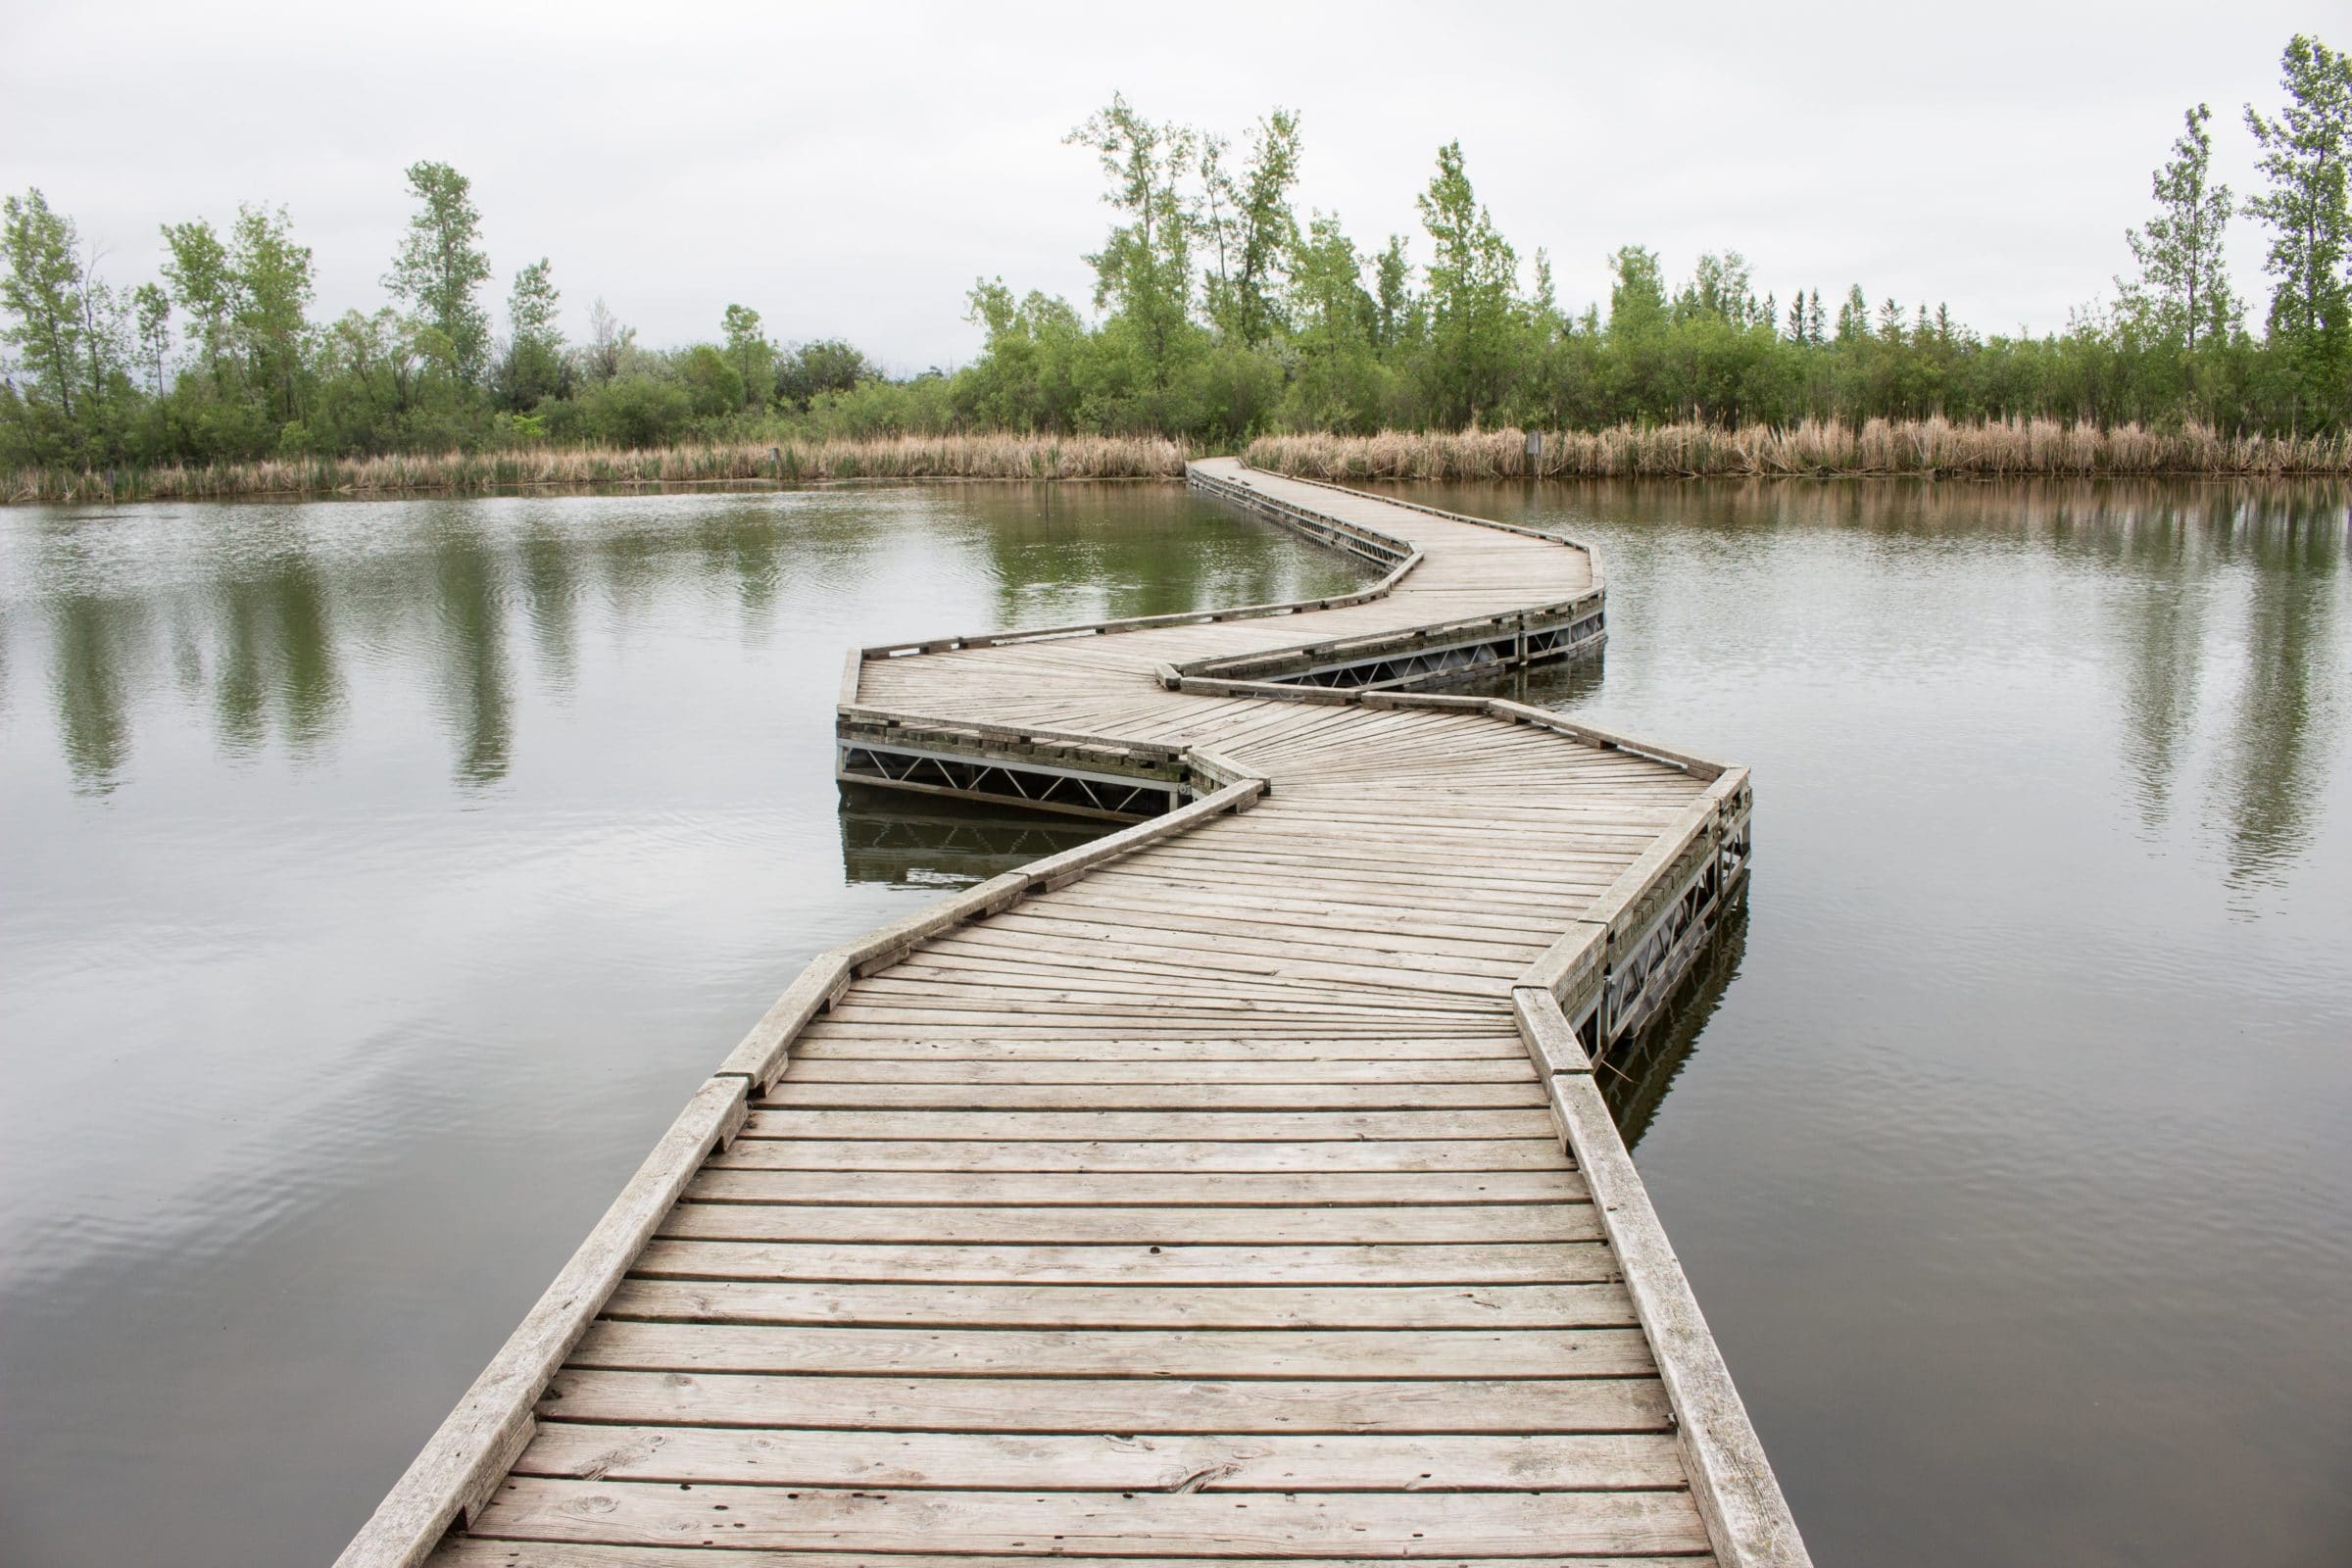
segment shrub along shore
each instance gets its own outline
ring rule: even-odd
[[[2352,476],[2352,435],[2230,436],[2197,424],[2163,432],[2127,424],[2105,429],[2051,420],[1962,422],[1932,418],[1733,428],[1687,423],[1542,433],[1536,454],[1524,429],[1270,435],[1247,444],[1247,461],[1275,472],[1327,480],[1546,478],[1859,477]],[[25,469],[8,477],[0,498],[15,503],[455,494],[889,479],[952,479],[1012,481],[1177,478],[1202,448],[1165,437],[950,435],[803,443],[679,445],[654,449],[526,449],[344,459],[274,460],[114,470]]]

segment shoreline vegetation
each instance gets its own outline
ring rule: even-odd
[[[2228,435],[2200,424],[2161,431],[2127,425],[2104,429],[2047,419],[1967,422],[1929,420],[1806,421],[1787,429],[1756,425],[1729,429],[1702,422],[1542,432],[1535,456],[1524,428],[1262,435],[1242,448],[1246,460],[1272,472],[1328,481],[1634,478],[1857,478],[2352,477],[2352,435]],[[1175,479],[1208,448],[1161,437],[952,434],[808,442],[687,444],[649,449],[505,450],[335,459],[279,459],[114,470],[25,469],[0,484],[0,502],[22,504],[489,494],[703,485],[802,485],[879,480],[1059,481]]]
[[[1118,95],[1064,139],[1099,166],[1109,220],[1085,302],[978,276],[964,302],[982,344],[968,364],[895,375],[841,339],[776,343],[759,309],[727,304],[713,340],[652,348],[599,298],[568,332],[556,271],[544,256],[514,271],[500,329],[486,224],[465,173],[434,161],[405,171],[414,206],[375,309],[317,318],[318,270],[287,210],[249,203],[225,226],[200,216],[163,224],[160,274],[124,288],[101,273],[106,236],[88,238],[36,188],[0,197],[0,482],[15,499],[440,491],[895,477],[1114,477],[1172,471],[1183,452],[1265,451],[1274,463],[1352,476],[1527,472],[1512,432],[1550,432],[1535,472],[1568,474],[2343,473],[2352,388],[2352,58],[2301,33],[2282,51],[2276,111],[2243,106],[2260,187],[2241,196],[2214,177],[2216,137],[2239,135],[2205,103],[2190,107],[2150,185],[2147,218],[2116,249],[2132,268],[2052,332],[1980,333],[1941,303],[1765,271],[1729,247],[1697,255],[1679,280],[1647,246],[1619,244],[1587,301],[1563,300],[1548,250],[1513,242],[1477,192],[1460,143],[1439,147],[1412,233],[1351,234],[1338,214],[1300,205],[1305,139],[1298,115],[1274,108],[1239,137],[1147,117]],[[2268,305],[2239,296],[2227,258],[2233,238],[2263,243]]]

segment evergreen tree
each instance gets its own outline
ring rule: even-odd
[[[1865,340],[1870,336],[1869,310],[1866,298],[1859,284],[1853,284],[1841,304],[1837,320],[1836,339],[1839,344],[1850,344]]]

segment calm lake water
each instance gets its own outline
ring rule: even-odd
[[[1089,836],[1087,827],[834,793],[828,724],[843,648],[858,641],[1329,592],[1354,579],[1341,563],[1164,486],[885,488],[773,495],[0,511],[0,1558],[14,1564],[295,1565],[329,1558],[511,1328],[709,1068],[811,953],[965,882]],[[2341,489],[1787,485],[1416,487],[1417,500],[1569,530],[1601,549],[1613,635],[1604,657],[1532,678],[1531,697],[1755,767],[1759,858],[1749,907],[1669,1023],[1610,1080],[1620,1117],[1822,1564],[2338,1564],[2352,1558],[2352,560]]]

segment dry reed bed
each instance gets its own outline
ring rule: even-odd
[[[535,449],[341,459],[284,460],[107,471],[24,469],[9,477],[3,493],[11,503],[322,495],[383,495],[776,481],[801,483],[872,478],[1081,479],[1181,476],[1189,450],[1175,441],[1153,437],[953,435],[856,441],[688,446],[645,450]]]
[[[2202,425],[2159,432],[2129,424],[2107,428],[2043,419],[1964,423],[1935,418],[1917,421],[1806,422],[1788,428],[1685,424],[1544,433],[1541,458],[1529,460],[1522,429],[1260,436],[1246,449],[1250,462],[1278,472],[1330,480],[1539,477],[1771,477],[1820,475],[1932,475],[1985,478],[2189,475],[2352,475],[2352,435],[2229,436]],[[935,478],[1011,480],[1179,477],[1194,448],[1163,437],[968,435],[673,447],[659,449],[540,449],[241,463],[122,470],[25,469],[0,481],[0,499],[19,503],[326,495],[355,496],[736,483]]]
[[[1931,475],[1963,477],[2352,474],[2352,436],[2341,434],[2291,437],[2230,436],[2195,423],[2178,431],[2153,431],[2131,423],[2107,428],[2040,419],[1962,423],[1937,417],[1915,421],[1805,422],[1787,428],[1679,424],[1544,433],[1541,457],[1529,458],[1523,429],[1266,436],[1251,442],[1246,456],[1253,465],[1286,474],[1320,479],[1477,479],[1510,477],[1770,477],[1823,475]]]

